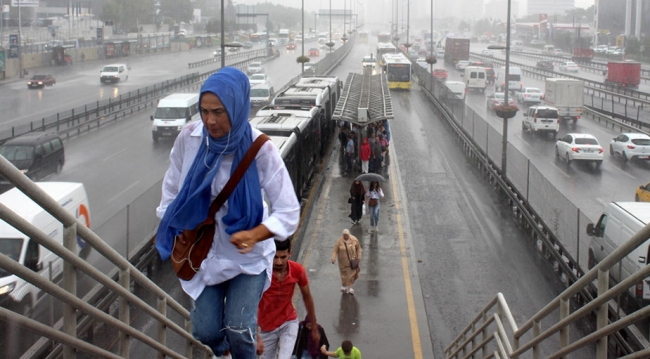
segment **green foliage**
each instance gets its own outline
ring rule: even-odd
[[[193,15],[193,6],[190,0],[160,0],[160,15],[168,17],[176,21],[176,23],[181,22],[191,22]]]
[[[104,4],[99,18],[103,21],[110,20],[114,21],[115,27],[131,31],[135,29],[133,32],[137,32],[137,24],[142,23],[151,23],[154,15],[154,4],[153,0],[107,0]]]
[[[310,58],[306,56],[299,56],[298,58],[297,56],[296,62],[299,63],[306,63],[310,61]]]

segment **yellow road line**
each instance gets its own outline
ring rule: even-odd
[[[395,202],[396,216],[400,247],[400,251],[402,259],[402,266],[409,319],[411,329],[412,341],[415,359],[422,359],[422,351],[419,331],[413,296],[413,292],[410,278],[410,274],[405,246],[405,242],[400,210],[400,203],[396,182],[395,165],[390,166],[391,172],[393,194]]]

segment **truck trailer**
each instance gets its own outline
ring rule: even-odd
[[[445,63],[452,65],[455,65],[458,61],[465,60],[469,60],[470,38],[453,38],[447,37],[445,43],[445,56],[444,54]]]
[[[606,73],[605,83],[620,87],[631,87],[638,88],[640,81],[641,65],[639,62],[629,61],[613,61],[608,63]]]
[[[575,128],[578,119],[582,116],[583,111],[583,101],[584,97],[583,90],[584,85],[582,80],[563,78],[546,78],[545,85],[544,103],[558,109],[560,125],[568,124],[568,121],[572,121]]]

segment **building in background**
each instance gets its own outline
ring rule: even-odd
[[[564,15],[566,11],[570,10],[575,8],[575,0],[528,0],[527,7],[527,15],[544,14],[548,14],[550,19],[555,14]]]

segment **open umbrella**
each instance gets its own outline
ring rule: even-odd
[[[378,174],[374,173],[368,173],[366,174],[362,174],[355,178],[355,180],[361,181],[376,182],[384,182],[386,181],[384,177]]]

